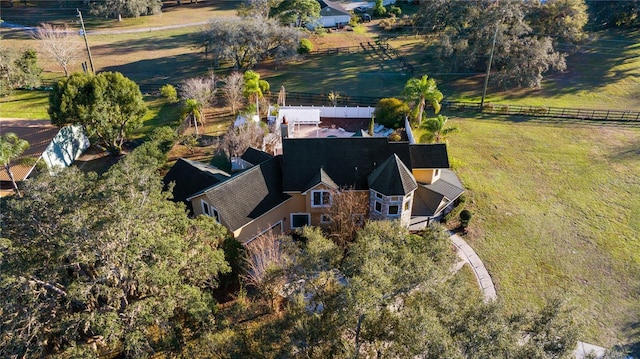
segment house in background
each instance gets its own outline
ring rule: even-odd
[[[340,28],[349,24],[351,17],[349,10],[347,10],[339,3],[326,0],[318,0],[321,8],[320,14],[320,18],[314,20],[309,23],[306,26],[310,31],[318,27],[327,28],[333,28],[335,27]]]
[[[59,128],[50,124],[46,121],[20,120],[1,120],[0,125],[0,133],[14,132],[18,137],[27,141],[30,146],[19,158],[13,161],[10,167],[16,182],[21,182],[29,178],[33,173],[38,161],[42,159],[51,173],[55,172],[56,168],[69,167],[90,145],[89,141],[81,127],[71,125]],[[1,188],[11,188],[10,180],[5,171],[0,171],[0,180]]]
[[[229,229],[240,242],[247,243],[259,235],[269,230],[279,233],[309,225],[324,225],[331,221],[327,213],[332,201],[332,191],[340,189],[355,191],[368,198],[369,208],[365,209],[370,219],[384,219],[397,220],[411,230],[420,230],[452,208],[454,202],[464,191],[462,185],[455,174],[449,168],[446,144],[411,144],[407,142],[392,142],[382,137],[345,137],[341,138],[283,138],[283,153],[274,157],[260,156],[255,160],[252,167],[237,175],[198,191],[187,197],[195,215],[205,214],[212,217]]]

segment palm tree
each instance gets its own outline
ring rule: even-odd
[[[186,99],[184,106],[184,112],[186,116],[190,116],[193,120],[196,132],[196,137],[198,134],[198,123],[203,123],[203,119],[202,106],[197,100],[193,99]]]
[[[14,190],[19,197],[22,197],[16,183],[12,172],[10,166],[11,161],[19,157],[31,145],[25,140],[20,138],[14,133],[10,132],[0,136],[0,162],[4,167],[12,183]]]
[[[404,94],[408,102],[413,102],[418,105],[417,123],[421,125],[425,105],[428,101],[433,106],[436,114],[439,113],[441,107],[440,102],[443,98],[443,94],[438,89],[434,79],[429,79],[427,75],[424,75],[420,78],[412,78],[407,81],[404,90]]]
[[[458,127],[445,127],[448,120],[447,116],[439,115],[437,117],[428,119],[420,126],[427,131],[420,139],[420,142],[425,143],[440,143],[445,142],[446,136],[450,133],[458,131]]]

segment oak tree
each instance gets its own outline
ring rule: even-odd
[[[182,339],[212,327],[215,302],[210,291],[217,286],[219,274],[230,271],[220,247],[227,234],[226,230],[210,218],[189,219],[183,205],[169,201],[157,171],[161,163],[135,150],[101,177],[93,173],[86,174],[73,167],[63,170],[54,177],[45,174],[28,183],[25,197],[8,201],[1,214],[3,239],[0,243],[0,303],[0,357],[42,357],[57,353],[64,357],[91,357],[115,351],[130,357],[145,357],[159,349],[174,348]]]
[[[102,72],[96,75],[77,73],[57,82],[49,96],[49,107],[48,112],[53,125],[62,126],[68,124],[78,124],[83,126],[90,137],[101,142],[114,155],[120,155],[124,143],[135,129],[142,125],[142,119],[147,109],[138,85],[118,72]]]

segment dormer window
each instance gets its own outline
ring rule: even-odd
[[[215,220],[219,223],[220,223],[220,219],[218,211],[213,207],[203,200],[201,201],[202,205],[202,213],[206,215],[215,218]]]
[[[331,203],[331,193],[328,191],[323,190],[319,190],[317,191],[312,191],[311,203],[312,207],[328,207]]]

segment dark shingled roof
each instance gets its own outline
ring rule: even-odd
[[[346,138],[303,138],[299,139],[291,138],[283,140],[283,171],[285,175],[283,181],[283,191],[290,191],[303,192],[309,183],[318,173],[322,167],[338,187],[351,187],[356,190],[365,190],[369,188],[367,178],[373,171],[392,155],[396,154],[401,161],[410,169],[410,159],[408,142],[389,142],[387,138],[377,137],[348,137]]]
[[[241,159],[253,165],[257,165],[270,159],[274,157],[273,156],[263,151],[250,147],[242,154]]]
[[[403,196],[413,191],[417,188],[417,184],[409,169],[404,165],[397,155],[393,154],[368,176],[369,187],[374,190],[387,196]]]
[[[186,203],[190,210],[192,210],[190,202],[185,200],[190,196],[206,188],[227,180],[231,175],[213,166],[208,165],[204,163],[192,161],[184,158],[180,158],[163,178],[166,190],[170,182],[176,182],[173,191],[174,202],[182,201]]]
[[[414,196],[412,215],[417,216],[433,216],[438,214],[438,210],[444,209],[440,207],[443,200],[448,203],[457,199],[464,191],[463,187],[456,174],[451,170],[447,169],[443,169],[440,176],[440,179],[433,183],[428,185],[419,185]]]
[[[221,223],[232,231],[236,230],[262,215],[288,199],[290,196],[282,193],[281,183],[282,179],[281,156],[277,156],[243,172],[226,181],[204,191],[209,202],[219,213]]]
[[[302,192],[305,192],[321,183],[332,189],[339,189],[339,187],[324,170],[325,169],[320,168],[320,169],[317,173],[317,175],[312,178],[307,185],[305,190]]]
[[[458,178],[453,171],[447,169],[441,171],[440,179],[431,184],[424,185],[426,188],[444,196],[450,200],[454,200],[464,192],[464,189]]]
[[[411,144],[409,148],[411,159],[411,167],[415,169],[417,168],[434,169],[441,169],[450,167],[447,153],[446,144]]]
[[[428,189],[423,185],[419,185],[417,189],[414,194],[414,199],[412,209],[412,216],[426,216],[431,217],[435,215],[444,197],[443,195],[439,194]]]

